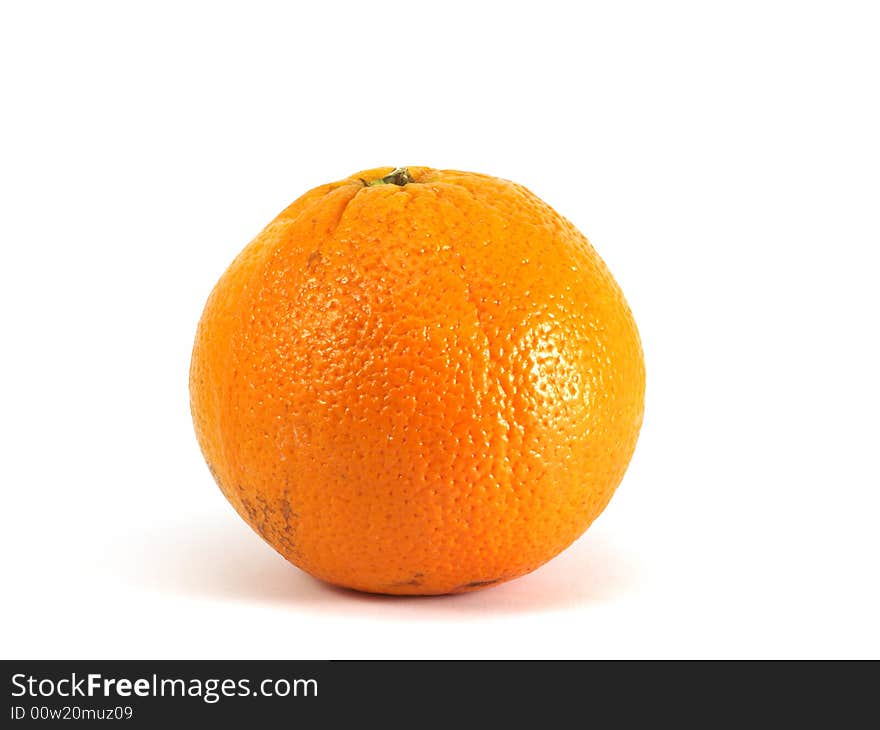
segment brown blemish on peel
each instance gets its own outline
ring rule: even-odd
[[[421,579],[424,577],[424,573],[418,572],[413,574],[412,578],[407,581],[402,581],[389,584],[388,588],[411,587],[419,587],[422,583]]]
[[[489,586],[500,582],[502,580],[499,578],[497,579],[488,580],[480,581],[474,581],[457,587],[455,590],[461,590],[477,588]]]

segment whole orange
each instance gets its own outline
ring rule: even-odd
[[[237,256],[209,297],[196,334],[190,374],[191,405],[198,440],[217,483],[240,515],[286,559],[321,580],[364,591],[394,594],[444,594],[495,585],[534,570],[571,544],[603,510],[620,482],[635,447],[643,413],[644,367],[638,331],[621,291],[589,242],[574,226],[522,186],[481,174],[416,167],[373,169],[309,191],[281,213]]]

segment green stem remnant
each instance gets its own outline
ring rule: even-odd
[[[392,184],[400,186],[403,186],[414,181],[407,168],[403,167],[398,167],[384,177],[370,182],[365,183],[368,186],[372,186],[384,184]]]

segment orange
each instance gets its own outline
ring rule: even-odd
[[[635,446],[643,415],[644,369],[638,331],[621,291],[590,243],[574,226],[522,186],[481,174],[416,167],[368,170],[309,191],[277,216],[234,260],[209,297],[197,331],[190,373],[191,407],[201,449],[221,490],[246,522],[288,561],[322,580],[363,591],[396,594],[444,594],[495,585],[534,570],[571,544],[603,510],[622,478]]]

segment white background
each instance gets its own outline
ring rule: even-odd
[[[0,650],[5,658],[880,657],[878,418],[878,265],[880,261],[880,22],[872,3],[463,3],[383,2],[347,3],[4,3],[0,12],[0,315],[2,319],[2,582]],[[278,211],[309,188],[368,167],[400,164],[476,170],[522,182],[577,224],[592,240],[625,291],[641,329],[649,374],[645,425],[632,466],[608,510],[576,545],[536,573],[495,589],[451,598],[399,599],[361,595],[323,586],[283,561],[237,518],[211,480],[194,439],[188,408],[188,364],[195,326],[209,289],[232,258]]]

